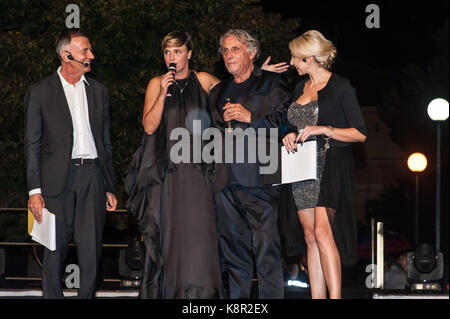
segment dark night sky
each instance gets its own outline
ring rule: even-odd
[[[386,90],[400,82],[401,72],[409,63],[415,63],[425,68],[435,52],[433,35],[441,27],[448,18],[449,0],[416,1],[382,0],[372,1],[350,0],[345,1],[327,0],[318,1],[310,0],[296,0],[292,1],[274,0],[261,0],[262,5],[265,12],[273,12],[280,13],[283,19],[300,18],[299,35],[308,30],[315,29],[320,31],[337,46],[338,56],[333,71],[349,79],[357,90],[361,105],[372,106],[379,105]],[[371,3],[379,5],[380,11],[380,29],[367,29],[366,24],[366,18],[371,14],[366,12],[366,7]],[[286,50],[286,61],[290,58],[289,51],[286,44],[280,44],[280,50]]]
[[[294,18],[298,17],[302,18],[299,34],[311,29],[317,29],[336,44],[341,58],[363,65],[388,71],[397,71],[408,62],[423,64],[433,53],[433,34],[448,18],[449,0],[414,1],[382,0],[369,1],[353,0],[342,1],[330,0],[315,1],[307,0],[282,1],[277,0],[262,0],[263,9],[267,12],[280,12],[283,18]],[[365,25],[365,19],[370,14],[366,12],[366,6],[372,3],[376,4],[380,7],[381,29],[368,29]]]

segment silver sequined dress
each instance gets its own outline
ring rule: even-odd
[[[317,155],[317,179],[293,183],[292,188],[293,196],[298,210],[313,208],[317,206],[320,191],[321,181],[325,160],[326,152],[325,146],[324,148],[318,140],[317,146],[318,150]],[[296,102],[292,103],[288,110],[287,117],[291,124],[297,127],[298,130],[302,129],[306,126],[316,126],[318,121],[319,106],[318,101],[313,101],[305,105],[301,105]]]

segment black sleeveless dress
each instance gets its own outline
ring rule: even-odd
[[[171,96],[166,98],[161,123],[156,132],[150,136],[145,133],[140,146],[133,156],[129,168],[124,177],[125,187],[128,194],[127,207],[135,216],[145,241],[147,252],[140,295],[141,298],[180,298],[185,299],[208,298],[220,298],[222,294],[221,275],[213,196],[212,166],[198,161],[192,164],[194,155],[194,139],[200,140],[201,132],[210,126],[209,103],[209,96],[202,88],[194,72],[191,71],[187,79],[179,81],[170,89]],[[170,153],[186,135],[190,138],[182,141],[189,151],[187,162],[176,163],[175,156],[178,152]],[[201,120],[201,130],[198,124],[195,120]],[[201,142],[202,147],[207,142]]]

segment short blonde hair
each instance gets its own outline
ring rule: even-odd
[[[172,31],[164,37],[161,43],[161,48],[163,51],[168,47],[180,47],[184,45],[186,45],[188,51],[191,51],[193,48],[193,43],[191,37],[188,32],[180,31]]]
[[[289,43],[289,47],[293,56],[300,58],[307,58],[313,56],[320,67],[324,68],[328,70],[330,69],[337,55],[337,50],[335,46],[332,42],[328,40],[318,31],[311,30],[306,32],[300,36],[296,38]]]

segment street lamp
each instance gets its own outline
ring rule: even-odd
[[[435,99],[429,103],[427,111],[429,116],[432,120],[436,122],[437,126],[437,141],[436,164],[436,227],[435,238],[436,252],[439,253],[440,251],[440,226],[441,204],[441,161],[440,163],[441,155],[441,123],[448,119],[449,115],[449,103],[444,99],[439,98]]]
[[[427,159],[422,153],[413,153],[408,159],[407,164],[410,170],[415,173],[415,243],[414,252],[407,253],[407,275],[408,279],[411,283],[411,291],[429,290],[440,291],[441,287],[440,281],[443,277],[443,255],[439,251],[435,251],[432,245],[427,243],[423,243],[419,244],[419,207],[418,203],[419,197],[419,173],[423,172],[427,166]],[[439,247],[437,243],[436,247]]]
[[[419,221],[419,174],[425,170],[427,166],[427,158],[423,154],[419,153],[414,153],[408,158],[407,163],[408,167],[411,171],[415,173],[415,247],[417,247],[419,242],[419,231],[418,229]]]

